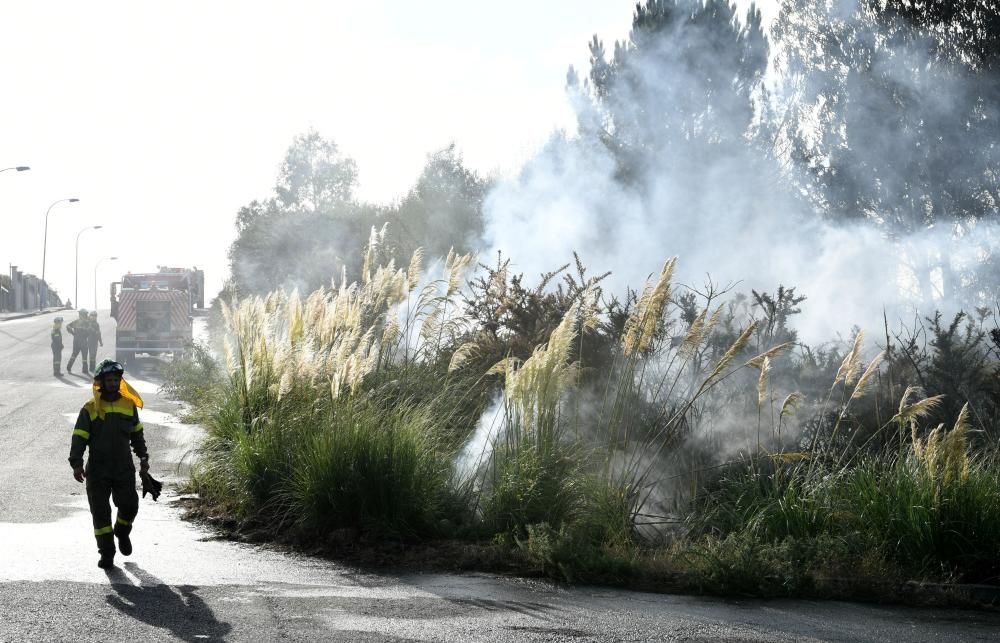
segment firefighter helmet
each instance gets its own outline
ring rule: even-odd
[[[88,313],[87,309],[85,309],[81,308],[79,311],[79,315],[82,319],[83,318],[87,317]]]
[[[124,367],[120,363],[110,359],[105,359],[95,368],[94,377],[95,380],[100,378],[104,375],[111,373],[116,373],[120,376],[124,374]]]

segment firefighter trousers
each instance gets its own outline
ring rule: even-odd
[[[87,477],[86,488],[98,549],[102,555],[115,553],[114,534],[128,536],[132,528],[132,524],[137,514],[139,503],[134,473],[121,478],[113,479],[102,478],[98,479]],[[111,512],[111,500],[118,509],[116,521],[112,525]]]
[[[92,345],[88,345],[87,354],[89,357],[89,363],[91,367],[91,370],[96,369],[97,361],[97,355],[98,347],[96,343]],[[86,370],[86,355],[84,359],[84,367]]]
[[[61,363],[62,347],[58,348],[52,347],[52,354],[53,360],[52,364],[53,368],[53,375],[61,375]]]
[[[71,355],[67,365],[67,370],[71,369],[78,355],[82,355],[81,359],[82,361],[82,370],[89,373],[91,369],[88,355],[89,353],[86,344],[79,344],[74,343]]]

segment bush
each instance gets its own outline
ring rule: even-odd
[[[194,475],[195,487],[210,502],[226,506],[244,519],[271,526],[279,533],[316,538],[342,527],[392,536],[434,535],[442,518],[457,519],[461,506],[451,487],[451,455],[437,449],[430,423],[431,416],[424,408],[403,406],[388,410],[360,401],[315,405],[315,401],[295,396],[284,397],[269,414],[248,425],[243,423],[236,393],[231,389],[209,428]]]
[[[971,582],[997,582],[1000,578],[1000,473],[995,456],[956,460],[946,466],[943,446],[938,445],[938,453],[929,459],[926,445],[922,452],[918,447],[903,456],[892,454],[866,458],[848,469],[829,471],[800,466],[789,469],[744,468],[720,480],[691,517],[691,537],[705,543],[734,538],[772,547],[791,539],[799,543],[827,541],[853,544],[846,553],[858,560],[871,553],[912,577]],[[719,547],[705,545],[711,552]]]
[[[384,535],[435,536],[441,519],[454,518],[461,512],[450,486],[451,466],[450,454],[439,451],[432,437],[433,416],[424,409],[401,407],[386,411],[362,404],[348,407],[339,405],[321,414],[310,423],[297,426],[288,437],[298,443],[292,456],[290,477],[282,482],[279,498],[282,508],[301,531],[322,535],[341,528],[355,528]]]

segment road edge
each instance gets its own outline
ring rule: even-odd
[[[68,310],[62,307],[51,307],[43,310],[27,311],[8,313],[0,313],[0,323],[7,321],[43,315],[46,314]]]

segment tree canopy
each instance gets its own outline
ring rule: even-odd
[[[768,48],[759,11],[752,7],[741,22],[734,6],[725,0],[692,1],[688,0],[649,0],[636,6],[628,41],[615,43],[612,58],[608,60],[604,45],[595,35],[590,44],[590,69],[585,90],[593,100],[581,109],[580,128],[586,134],[596,133],[618,157],[624,179],[632,179],[645,168],[676,169],[699,165],[721,154],[745,148],[757,114],[756,98],[762,88],[761,81],[767,68]],[[571,68],[569,79],[571,89],[578,89],[578,76]]]
[[[236,217],[237,236],[229,251],[231,278],[229,288],[239,293],[262,293],[279,288],[298,288],[304,292],[326,285],[345,272],[350,280],[358,278],[370,229],[389,223],[387,246],[398,260],[406,262],[415,249],[422,246],[430,259],[446,255],[451,247],[464,252],[476,248],[483,229],[482,204],[490,183],[466,167],[454,144],[430,155],[412,190],[399,202],[387,205],[361,203],[354,195],[358,175],[356,161],[342,154],[336,143],[311,130],[293,139],[281,164],[272,198],[255,200],[240,209]]]
[[[829,3],[822,0],[791,0],[784,5],[773,29],[782,53],[779,61],[785,92],[781,126],[788,156],[801,169],[800,182],[819,211],[831,221],[860,220],[872,223],[890,238],[904,245],[935,226],[952,229],[952,248],[938,247],[931,252],[910,248],[912,267],[926,298],[933,295],[930,274],[942,273],[944,293],[949,297],[965,286],[982,295],[982,271],[995,272],[990,243],[972,251],[972,232],[981,221],[996,222],[1000,201],[1000,4],[994,1],[930,2],[915,3],[898,0],[860,0],[854,3]],[[955,254],[981,254],[974,266],[958,269]]]

